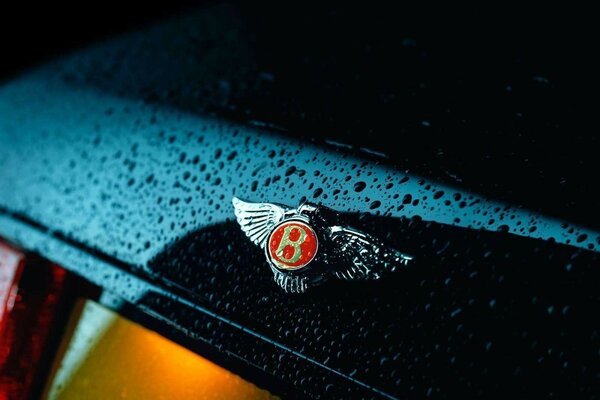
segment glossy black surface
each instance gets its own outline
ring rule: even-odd
[[[277,377],[304,395],[323,398],[374,397],[586,397],[597,397],[600,366],[597,230],[600,224],[594,197],[587,190],[595,179],[597,138],[592,130],[579,130],[575,93],[581,89],[561,60],[572,48],[548,27],[527,36],[528,15],[508,27],[483,15],[429,19],[426,14],[327,8],[316,10],[263,9],[235,4],[213,4],[182,18],[100,45],[0,86],[0,213],[37,231],[36,238],[5,222],[0,234],[73,269],[185,333],[192,341],[205,342],[229,357]],[[255,201],[270,201],[293,205],[305,197],[343,212],[352,224],[419,258],[418,263],[376,282],[332,283],[301,296],[288,296],[277,288],[261,251],[246,239],[233,220],[232,195]],[[84,263],[60,246],[74,247],[94,257]],[[323,142],[325,136],[356,147]],[[391,146],[393,136],[400,139],[401,146]]]

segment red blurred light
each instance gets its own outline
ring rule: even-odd
[[[24,265],[25,257],[22,253],[0,242],[0,400],[17,400],[29,398],[41,361],[44,355],[44,351],[56,317],[63,290],[66,271],[57,266],[47,264],[41,261],[31,264]]]
[[[24,259],[24,255],[16,251],[1,243],[0,244],[0,338],[4,336],[3,333],[7,318],[14,305],[17,294],[17,283],[21,275]],[[0,366],[4,358],[4,354],[0,352]]]

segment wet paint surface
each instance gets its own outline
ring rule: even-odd
[[[349,87],[312,82],[307,97],[294,96],[300,86],[279,85],[285,63],[271,75],[256,71],[252,63],[252,44],[240,39],[247,32],[234,30],[236,12],[221,8],[123,39],[29,74],[0,87],[0,208],[25,217],[76,243],[101,251],[146,276],[158,277],[180,288],[182,297],[223,319],[218,323],[200,318],[172,299],[130,289],[132,302],[153,310],[189,332],[215,343],[310,395],[329,393],[334,398],[367,393],[375,397],[486,397],[519,393],[526,397],[581,395],[589,398],[598,392],[597,375],[600,371],[598,317],[598,218],[581,184],[584,167],[564,167],[568,183],[556,186],[563,171],[552,162],[538,175],[544,157],[518,133],[521,128],[533,132],[557,129],[546,109],[516,110],[544,97],[551,88],[541,76],[526,78],[529,70],[518,74],[511,84],[529,94],[512,101],[505,86],[477,91],[478,78],[463,85],[452,73],[445,86],[467,91],[447,118],[427,100],[441,95],[434,84],[447,75],[420,66],[423,61],[414,41],[400,41],[414,71],[430,71],[396,84],[396,93],[371,93],[369,88],[393,84],[383,76],[358,85],[355,98]],[[261,251],[248,242],[236,225],[230,203],[233,194],[248,200],[295,204],[305,198],[346,213],[352,224],[419,258],[419,264],[378,282],[329,285],[303,296],[288,296],[275,286]],[[299,130],[310,137],[313,127],[356,129],[396,132],[413,137],[402,150],[387,146],[386,157],[335,143],[311,142],[248,121],[255,117]],[[232,339],[235,323],[252,330],[261,341],[277,347],[280,352],[259,351]],[[442,130],[427,134],[441,126],[452,132],[466,129],[479,134],[476,147],[482,156],[471,155]],[[336,81],[326,62],[312,66],[313,75]],[[85,270],[107,285],[123,277],[107,278],[90,263]],[[225,26],[237,33],[222,39],[216,51],[211,44]],[[386,98],[383,114],[359,108]],[[481,109],[482,93],[502,107]],[[55,255],[55,247],[37,243],[33,250]],[[501,145],[486,145],[489,132],[497,132]],[[330,87],[335,96],[318,97],[320,87]],[[487,180],[473,171],[478,168],[491,173]],[[241,124],[238,117],[247,110],[251,116]],[[594,164],[582,154],[583,166]],[[568,161],[568,151],[555,159]],[[228,79],[238,74],[248,81]],[[563,145],[572,150],[578,140]],[[359,96],[373,94],[361,104]],[[230,111],[238,122],[225,118]],[[237,64],[230,60],[234,47]],[[331,373],[341,379],[330,383]],[[524,200],[507,206],[507,200]],[[499,123],[501,113],[511,113]]]
[[[343,149],[325,148],[276,135],[262,130],[147,105],[70,87],[40,75],[2,88],[0,113],[9,117],[0,122],[2,191],[0,205],[10,211],[20,213],[127,262],[142,266],[176,238],[198,229],[234,218],[229,200],[235,195],[249,200],[292,204],[306,197],[336,210],[397,217],[418,217],[425,220],[471,228],[503,231],[536,238],[548,239],[582,248],[595,248],[598,236],[595,232],[481,197],[346,154]]]

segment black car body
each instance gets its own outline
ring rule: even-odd
[[[596,135],[575,134],[567,92],[570,82],[555,67],[550,49],[538,47],[534,36],[499,34],[477,14],[479,35],[441,19],[425,24],[426,17],[334,8],[312,11],[255,8],[237,4],[210,4],[170,20],[91,47],[4,82],[0,88],[0,238],[57,263],[124,301],[110,307],[283,396],[327,398],[597,397],[600,368],[600,337],[598,333],[598,214],[587,187],[598,163]],[[330,282],[299,295],[286,294],[274,283],[263,254],[240,232],[231,207],[232,197],[296,206],[306,200],[338,210],[348,222],[417,257],[414,264],[374,281]]]

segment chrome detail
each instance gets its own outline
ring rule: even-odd
[[[243,201],[236,197],[232,197],[232,202],[237,220],[245,234],[249,237],[252,242],[260,246],[264,246],[268,236],[271,231],[277,224],[283,220],[286,214],[290,209],[271,203],[252,203]]]
[[[336,212],[325,207],[307,203],[303,203],[295,209],[278,204],[268,203],[254,203],[243,201],[234,196],[232,200],[237,220],[242,229],[252,242],[262,247],[273,273],[275,282],[285,291],[291,293],[303,293],[308,289],[332,277],[344,280],[371,280],[380,279],[385,273],[394,272],[398,267],[409,264],[414,258],[386,245],[380,240],[369,234],[347,226],[337,224],[339,216]],[[306,223],[313,233],[317,242],[314,259],[304,266],[296,269],[280,269],[268,250],[272,234],[279,225],[292,220],[298,220]],[[318,254],[320,240],[325,243],[323,254]]]

